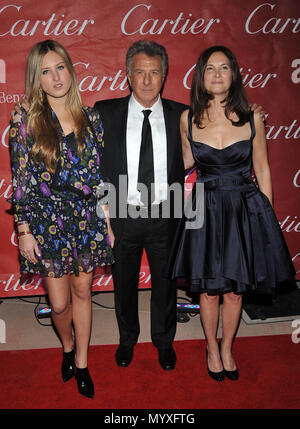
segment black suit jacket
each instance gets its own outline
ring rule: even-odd
[[[116,189],[117,205],[120,197],[125,201],[127,196],[119,195],[119,175],[127,175],[126,133],[127,123],[129,95],[127,97],[105,100],[96,102],[94,107],[100,114],[103,123],[104,133],[104,147],[102,155],[103,169],[105,174]],[[181,183],[182,188],[184,185],[184,170],[180,132],[180,117],[182,112],[189,107],[184,104],[162,98],[163,109],[165,121],[167,142],[167,168],[168,184],[170,185],[175,182]],[[117,214],[117,218],[111,218],[111,225],[117,240],[121,238],[123,221]],[[169,223],[169,235],[171,239],[177,224],[176,219],[171,215]]]

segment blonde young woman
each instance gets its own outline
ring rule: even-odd
[[[26,97],[28,104],[28,113],[23,109],[22,115],[16,115],[10,126],[10,148],[13,179],[13,196],[11,200],[13,207],[19,244],[21,273],[38,273],[43,276],[52,309],[52,318],[63,345],[63,357],[61,370],[63,381],[68,381],[75,375],[79,391],[82,395],[92,398],[94,394],[94,386],[88,368],[88,350],[92,319],[91,284],[94,267],[113,263],[113,258],[109,240],[114,241],[108,220],[96,216],[96,188],[102,181],[101,170],[102,126],[100,116],[90,108],[83,107],[81,101],[71,60],[63,46],[53,40],[46,40],[36,44],[29,53],[26,74]],[[75,339],[73,335],[72,323],[74,327]]]

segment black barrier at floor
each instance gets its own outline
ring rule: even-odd
[[[291,281],[293,282],[286,282],[279,285],[273,295],[267,295],[265,294],[261,295],[253,293],[245,293],[243,300],[243,318],[246,323],[262,323],[279,321],[283,319],[287,320],[291,320],[296,318],[300,318],[300,290],[297,286],[297,282]]]

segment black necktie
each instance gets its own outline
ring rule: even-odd
[[[143,110],[144,118],[142,128],[142,133],[140,153],[138,175],[138,183],[142,183],[147,186],[148,192],[148,199],[145,194],[141,189],[141,200],[144,204],[149,205],[153,202],[154,198],[154,194],[151,199],[151,183],[154,183],[154,170],[153,149],[151,127],[149,120],[149,115],[151,114],[151,110]]]

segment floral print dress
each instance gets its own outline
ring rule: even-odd
[[[20,255],[20,267],[21,273],[34,273],[57,278],[70,273],[77,275],[81,272],[92,272],[96,266],[108,265],[113,263],[112,250],[109,243],[106,221],[104,217],[98,217],[96,212],[97,198],[96,194],[104,180],[101,174],[101,152],[103,145],[103,134],[102,123],[98,113],[91,108],[84,108],[88,124],[84,134],[84,149],[79,157],[74,133],[65,136],[55,113],[51,111],[59,131],[59,147],[60,153],[55,171],[52,175],[45,167],[44,163],[35,163],[30,160],[29,154],[35,140],[26,133],[26,115],[24,111],[20,120],[11,123],[9,139],[13,180],[13,196],[9,201],[13,204],[15,222],[25,221],[29,223],[31,232],[39,245],[41,256],[35,265]]]

